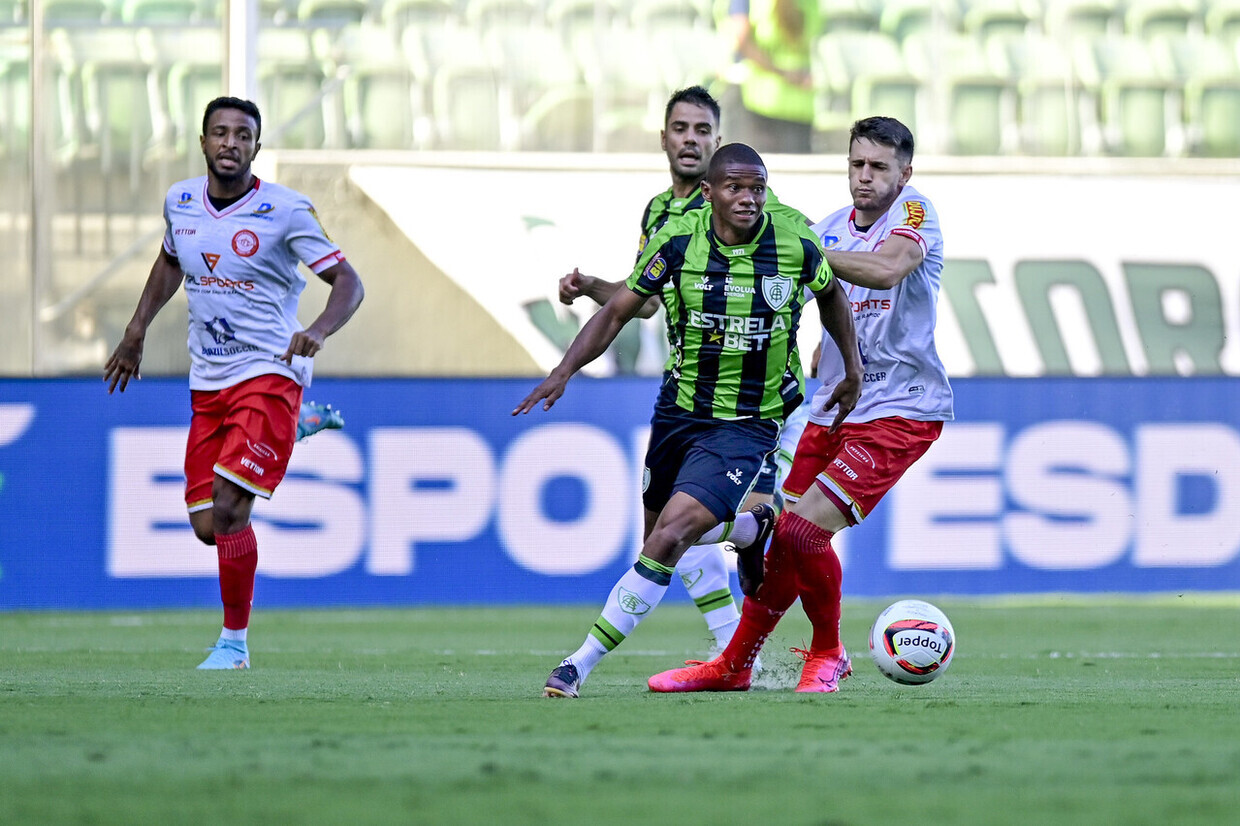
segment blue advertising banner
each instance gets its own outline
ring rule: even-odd
[[[296,447],[288,476],[270,501],[258,501],[254,518],[261,553],[256,601],[264,606],[598,603],[638,551],[641,530],[640,481],[655,380],[642,378],[575,379],[554,410],[513,418],[510,411],[536,381],[319,379],[308,396],[345,410],[347,429],[320,433]],[[865,523],[838,535],[848,594],[856,596],[1240,589],[1240,415],[1235,378],[1153,379],[956,379],[958,418]],[[184,379],[147,379],[110,398],[98,380],[0,380],[0,610],[212,606],[218,603],[215,552],[195,540],[186,520],[181,472],[190,398]]]

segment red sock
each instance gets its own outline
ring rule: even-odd
[[[738,671],[750,667],[768,636],[797,597],[797,575],[789,544],[781,528],[783,520],[781,515],[765,558],[764,579],[757,596],[745,598],[738,627],[722,655],[732,671]]]
[[[842,585],[842,567],[838,556],[831,545],[832,533],[794,514],[789,513],[780,518],[789,522],[788,529],[793,545],[802,606],[811,622],[813,629],[811,648],[814,652],[832,650],[840,647],[840,628]]]
[[[257,562],[257,542],[251,525],[247,525],[243,530],[232,534],[215,534],[219,562],[221,598],[224,606],[224,627],[231,630],[247,629],[251,610]]]

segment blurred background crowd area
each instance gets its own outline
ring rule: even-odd
[[[728,0],[258,0],[258,101],[265,114],[264,144],[277,148],[559,151],[650,151],[654,146],[668,93],[699,82],[721,95],[736,51],[726,25]],[[913,127],[922,151],[942,155],[1122,156],[1127,157],[1240,157],[1240,0],[817,0],[818,15],[807,35],[814,102],[812,150],[838,150],[852,120],[878,112],[899,117]],[[162,160],[184,161],[187,172],[197,172],[196,141],[202,106],[220,90],[225,31],[223,0],[42,0],[49,91],[56,99],[48,129],[60,163],[88,156],[149,169]],[[0,131],[7,156],[19,155],[29,133],[30,0],[0,0]]]

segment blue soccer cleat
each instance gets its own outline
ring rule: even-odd
[[[205,660],[197,666],[197,670],[224,670],[247,669],[251,666],[247,646],[244,641],[225,640],[221,638],[209,651],[211,652]]]
[[[300,409],[296,437],[298,441],[302,440],[325,429],[341,429],[345,426],[342,414],[329,405],[320,405],[312,401],[302,403]]]

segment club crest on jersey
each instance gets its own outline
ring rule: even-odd
[[[259,239],[255,233],[247,229],[239,230],[233,237],[232,242],[232,249],[238,256],[245,257],[249,257],[255,254],[259,248]]]
[[[212,253],[202,252],[201,256],[209,271],[213,272],[220,258],[220,255],[216,253]]]
[[[904,225],[917,229],[921,227],[925,220],[926,216],[926,212],[924,203],[919,201],[908,201],[904,203],[906,215]]]
[[[778,310],[787,304],[793,293],[791,277],[768,276],[762,276],[762,295],[770,308]]]

